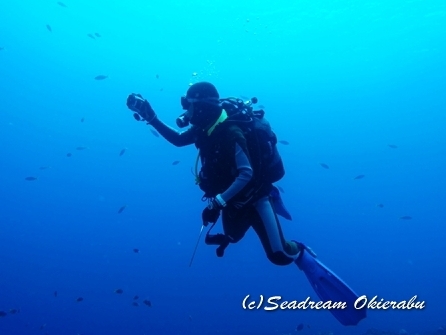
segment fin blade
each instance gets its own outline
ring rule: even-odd
[[[286,208],[284,204],[279,191],[277,187],[273,186],[273,188],[270,194],[272,201],[273,207],[277,214],[288,220],[292,220],[291,214],[289,212]]]
[[[314,290],[322,301],[345,302],[348,308],[344,309],[330,309],[330,311],[337,320],[342,324],[346,326],[357,325],[362,319],[366,318],[367,311],[366,308],[360,309],[355,309],[354,303],[359,297],[345,282],[323,264],[312,256],[304,249],[301,256],[295,261],[296,265],[304,272]]]

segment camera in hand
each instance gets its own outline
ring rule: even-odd
[[[132,110],[137,112],[141,112],[145,99],[143,99],[141,95],[137,94],[131,94],[128,100],[128,107]]]
[[[176,119],[176,123],[179,128],[183,128],[188,126],[190,121],[187,115],[185,114],[188,112],[186,112],[182,114]]]

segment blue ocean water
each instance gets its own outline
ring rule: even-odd
[[[0,335],[33,334],[294,334],[299,323],[305,326],[298,334],[405,334],[444,334],[446,308],[445,179],[446,149],[446,2],[438,0],[340,1],[165,1],[157,3],[132,0],[116,2],[94,0],[32,1],[0,1],[0,188],[0,312]],[[180,98],[192,82],[211,81],[223,96],[257,97],[281,142],[279,147],[287,172],[278,184],[284,191],[282,196],[294,220],[281,222],[286,238],[305,242],[315,250],[320,260],[342,277],[358,294],[398,301],[416,296],[427,305],[423,310],[369,310],[367,318],[354,327],[343,327],[328,311],[292,310],[283,311],[243,310],[242,301],[246,295],[282,296],[285,300],[302,300],[309,296],[317,298],[302,272],[294,264],[279,268],[268,261],[252,229],[241,242],[230,246],[222,259],[201,239],[192,266],[188,267],[201,227],[202,195],[191,172],[197,154],[194,146],[177,148],[151,132],[151,127],[135,121],[126,106],[127,95],[138,92],[148,99],[160,118],[173,126],[181,111]]]

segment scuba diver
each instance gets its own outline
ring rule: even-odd
[[[206,235],[205,244],[218,246],[216,252],[218,257],[222,257],[229,244],[239,242],[251,226],[260,240],[268,259],[275,265],[287,265],[294,262],[305,273],[311,284],[321,299],[337,301],[354,301],[358,297],[346,284],[317,260],[312,250],[302,243],[284,238],[278,216],[292,220],[280,197],[280,193],[273,183],[281,179],[285,173],[282,160],[276,146],[278,139],[265,119],[263,110],[253,111],[252,104],[257,102],[255,97],[248,102],[233,98],[221,99],[215,86],[208,82],[198,82],[189,87],[185,96],[181,96],[181,106],[185,112],[177,118],[177,127],[182,128],[189,126],[186,131],[178,131],[161,121],[148,101],[139,94],[130,94],[127,99],[127,107],[133,112],[136,120],[145,122],[155,128],[161,136],[174,145],[179,147],[194,144],[199,151],[195,169],[195,181],[204,193],[203,199],[208,202],[202,213],[202,229],[210,223],[211,227]],[[350,305],[347,311],[331,310],[337,319],[344,325],[356,325],[365,315],[365,310],[350,310]],[[212,228],[221,216],[224,234],[209,234]],[[197,168],[199,160],[202,166],[199,172]]]
[[[225,248],[231,243],[236,243],[242,239],[248,229],[252,227],[258,235],[269,260],[276,265],[288,265],[298,258],[300,248],[297,242],[285,241],[275,209],[272,196],[273,184],[267,180],[268,176],[254,169],[254,164],[253,150],[249,151],[247,140],[241,127],[243,121],[232,118],[225,109],[215,86],[207,82],[199,82],[189,87],[186,95],[181,100],[182,108],[187,111],[177,120],[180,126],[191,124],[190,128],[183,132],[178,132],[165,124],[159,119],[147,100],[140,100],[131,95],[126,104],[141,118],[156,129],[166,140],[176,146],[195,145],[198,149],[201,162],[201,170],[197,179],[199,187],[204,191],[204,198],[210,201],[203,211],[202,218],[205,226],[209,223],[215,224],[221,214],[224,234],[207,235],[205,243],[218,245],[217,256],[223,256]],[[275,137],[271,131],[271,149],[277,156],[275,170],[283,170],[283,165],[274,142]]]

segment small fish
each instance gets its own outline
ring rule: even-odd
[[[357,180],[364,178],[366,176],[364,175],[358,175],[354,178],[352,179]]]
[[[38,179],[39,178],[35,177],[29,176],[31,177],[26,177],[25,180],[28,181],[34,181]]]
[[[305,324],[301,323],[296,327],[296,331],[299,331],[303,330],[304,326],[304,325]]]
[[[55,290],[53,294],[55,298],[56,297],[58,296],[58,292],[56,291]]]
[[[137,295],[136,294],[133,298],[133,300],[135,300],[139,299],[139,296]]]
[[[119,156],[125,155],[123,154],[126,152],[126,148],[125,148],[121,150],[119,154]]]
[[[324,168],[325,169],[329,169],[329,166],[328,165],[324,163],[320,163],[320,166]]]
[[[139,253],[139,249],[135,248],[133,250],[134,253]]]
[[[280,186],[277,186],[277,187],[281,193],[285,193],[284,189]]]
[[[96,32],[94,35],[99,38],[102,36],[100,34]]]
[[[258,107],[262,109],[266,108],[265,107],[264,105],[259,105]]]
[[[86,120],[82,117],[80,121],[82,123]]]
[[[62,7],[66,7],[65,8],[67,7],[64,3],[60,2],[58,2],[56,3]]]
[[[67,157],[71,157],[73,155],[71,153],[67,153],[66,155]]]
[[[393,144],[388,144],[389,147],[393,149],[399,148],[398,147],[398,146]]]
[[[285,145],[289,145],[289,142],[285,140],[281,140],[278,142]]]
[[[11,314],[15,314],[20,312],[20,309],[17,309],[13,308],[9,310],[10,315]]]
[[[152,307],[152,305],[150,301],[146,299],[146,300],[143,301],[143,303],[149,307]]]
[[[382,208],[385,206],[381,203],[377,205],[377,207]]]
[[[103,80],[109,77],[106,75],[99,75],[97,76],[93,79],[98,80]]]
[[[177,161],[173,161],[172,164],[172,165],[176,165],[180,163],[180,161],[176,160]]]
[[[193,76],[197,76],[199,74],[197,72],[193,72],[192,75]]]
[[[127,206],[128,205],[124,205],[118,210],[118,214],[122,213],[125,209]]]
[[[51,166],[43,166],[39,167],[39,170],[45,170],[51,168]]]
[[[159,137],[160,136],[159,133],[152,129],[150,129],[151,133],[156,137]]]
[[[88,149],[88,147],[80,146],[75,148],[77,149],[75,150],[79,150],[80,151]]]
[[[4,317],[8,315],[7,314],[5,311],[0,311],[0,317]]]
[[[117,294],[122,294],[123,292],[123,290],[121,289],[117,289],[113,292]]]
[[[4,47],[0,47],[0,51],[4,50]]]
[[[139,303],[135,301],[131,303],[133,304],[132,305],[136,307],[140,306],[139,305]]]
[[[88,34],[86,35],[92,39],[95,39],[95,37],[91,34]]]
[[[82,297],[78,297],[76,300],[76,302],[81,302],[85,299]]]
[[[155,79],[159,79],[159,75],[157,73],[155,77],[157,78]]]
[[[49,32],[52,32],[52,30],[51,26],[47,24],[46,27]]]
[[[403,216],[399,218],[402,220],[410,220],[413,218],[410,216]]]

